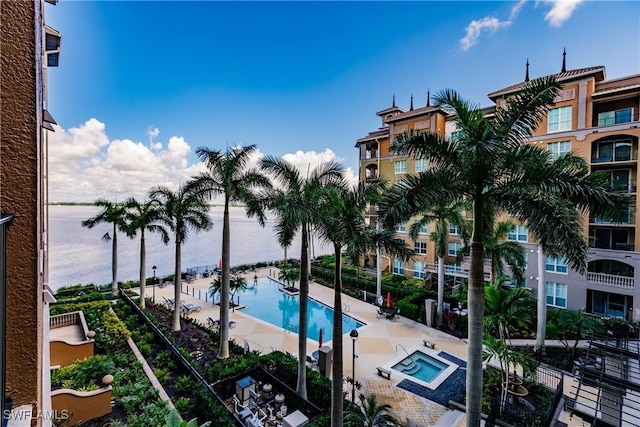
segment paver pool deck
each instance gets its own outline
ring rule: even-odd
[[[358,330],[359,336],[356,342],[355,379],[363,384],[361,392],[367,395],[375,394],[379,402],[390,404],[394,413],[404,423],[407,417],[426,426],[433,425],[448,409],[444,406],[395,386],[403,379],[393,373],[390,380],[378,376],[376,368],[417,347],[423,347],[423,338],[437,345],[436,350],[445,352],[466,361],[467,346],[464,341],[425,325],[400,316],[394,321],[378,318],[376,306],[343,294],[342,299],[344,313],[364,323]],[[294,333],[245,314],[240,310],[230,311],[230,320],[236,321],[236,326],[230,330],[230,338],[240,345],[247,342],[251,350],[257,350],[263,353],[279,350],[298,355],[298,335]],[[189,315],[206,325],[208,316],[215,320],[219,319],[219,307],[213,305],[209,296],[205,302],[206,291],[212,279],[199,277],[190,283],[183,282],[183,294],[180,301],[201,306],[202,310]],[[312,282],[309,296],[333,308],[334,290]],[[343,340],[344,377],[352,376],[353,344],[348,331],[344,331]],[[269,267],[245,274],[250,284],[255,274],[261,277],[277,277],[277,268]],[[164,302],[163,298],[173,298],[174,292],[173,284],[154,290],[157,303]],[[318,341],[307,339],[307,355],[318,349]],[[147,287],[146,296],[153,297],[153,287]],[[457,425],[464,425],[465,419],[461,418]],[[331,346],[331,341],[322,344]]]

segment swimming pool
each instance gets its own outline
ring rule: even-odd
[[[268,278],[258,278],[258,286],[253,286],[253,280],[249,281],[250,288],[234,297],[234,302],[238,301],[238,295],[240,304],[247,306],[241,312],[287,330],[297,333],[299,329],[299,296],[288,295],[278,289],[278,282]],[[320,328],[322,330],[324,344],[332,339],[333,317],[333,309],[309,297],[308,304],[308,326],[307,330],[308,338],[318,341]],[[347,333],[364,325],[364,324],[343,313],[342,320],[343,333]]]
[[[398,372],[400,376],[432,389],[436,388],[458,368],[456,364],[438,356],[433,352],[427,353],[420,348],[416,348],[410,353],[405,353],[405,357],[401,356],[395,358],[387,364],[388,367]]]

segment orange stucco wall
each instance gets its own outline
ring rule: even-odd
[[[42,46],[42,2],[32,1],[0,1],[0,24],[2,39],[0,45],[0,86],[2,101],[0,105],[0,211],[15,215],[7,234],[7,323],[6,347],[7,351],[7,389],[16,406],[29,403],[39,408],[42,386],[42,315],[43,311],[42,292],[42,279],[39,269],[39,221],[41,208],[40,191],[40,127],[43,101],[42,68],[41,52]]]

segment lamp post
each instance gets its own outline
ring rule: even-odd
[[[156,301],[155,297],[156,281],[156,268],[158,268],[154,265],[152,268],[153,272],[153,299],[154,305]]]
[[[352,382],[353,380],[352,387],[352,403],[355,403],[355,360],[357,356],[355,352],[355,344],[358,338],[358,332],[355,328],[350,332],[350,336],[352,340],[353,346],[352,368]]]

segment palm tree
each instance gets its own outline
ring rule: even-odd
[[[125,203],[125,216],[127,224],[125,230],[128,237],[133,238],[140,231],[140,270],[139,274],[140,292],[140,307],[145,309],[146,259],[145,231],[161,233],[162,242],[166,245],[170,241],[169,236],[165,228],[158,223],[161,217],[161,207],[157,200],[148,200],[141,202],[133,198],[129,198]]]
[[[575,340],[572,349],[572,359],[574,359],[579,341],[585,339],[595,333],[603,333],[604,329],[598,318],[588,314],[583,310],[578,311],[554,309],[549,311],[549,316],[546,322],[552,325],[547,327],[550,337],[561,340],[567,349],[569,348],[569,339],[573,338]]]
[[[167,427],[208,427],[211,425],[211,421],[208,421],[198,426],[197,418],[194,418],[188,421],[183,421],[179,414],[175,409],[172,409],[169,414],[167,421]]]
[[[342,344],[343,340],[342,319],[342,283],[341,276],[342,254],[344,248],[348,254],[360,254],[375,248],[378,244],[386,249],[388,253],[400,256],[405,259],[409,259],[413,253],[401,239],[389,238],[392,234],[388,231],[379,232],[369,227],[365,220],[365,205],[377,202],[384,187],[383,183],[378,181],[369,183],[360,182],[357,188],[350,188],[345,180],[342,185],[329,189],[323,196],[323,201],[320,208],[321,216],[317,229],[322,239],[333,244],[335,260],[334,280],[332,380],[332,426],[337,427],[342,426],[343,418],[343,353]]]
[[[196,151],[197,156],[207,165],[208,171],[195,177],[197,186],[200,192],[208,197],[224,196],[224,204],[222,239],[222,287],[220,293],[220,343],[218,358],[224,359],[229,357],[229,309],[230,287],[230,228],[229,209],[230,203],[243,203],[247,205],[247,217],[257,216],[258,222],[264,227],[264,214],[254,191],[270,187],[270,182],[261,172],[255,169],[248,169],[248,164],[257,148],[255,144],[244,147],[238,146],[229,148],[224,152],[203,147],[199,147]]]
[[[279,244],[284,247],[289,247],[297,232],[301,234],[300,273],[299,285],[300,289],[300,300],[298,343],[298,371],[296,392],[305,399],[307,395],[306,378],[307,316],[309,285],[309,258],[308,254],[310,226],[318,222],[320,214],[318,208],[320,196],[326,187],[341,182],[343,167],[337,163],[329,162],[323,163],[307,173],[306,177],[301,176],[300,172],[296,167],[285,161],[271,156],[267,156],[261,160],[261,167],[276,181],[276,186],[266,193],[265,198],[268,202],[268,207],[276,214],[276,224],[274,228]]]
[[[124,216],[125,214],[124,205],[110,202],[104,199],[97,199],[94,204],[102,208],[101,212],[95,216],[83,221],[81,225],[90,229],[101,223],[108,223],[113,225],[112,236],[107,231],[101,239],[107,242],[112,241],[112,297],[118,297],[117,264],[117,229],[123,231],[126,224]]]
[[[344,422],[345,427],[390,427],[402,425],[392,412],[390,404],[378,404],[376,395],[365,396],[361,394],[359,397],[360,404],[355,404],[348,407]]]
[[[175,192],[165,186],[160,186],[152,188],[149,195],[152,200],[156,200],[162,205],[160,220],[168,226],[175,235],[174,300],[173,331],[180,331],[180,309],[181,283],[181,254],[182,244],[186,241],[190,231],[199,232],[211,229],[213,224],[208,214],[209,208],[201,194],[197,192],[191,181],[181,185]]]
[[[295,283],[300,277],[300,267],[290,266],[286,264],[279,269],[278,276],[279,280],[286,285],[293,287]]]
[[[239,274],[233,274],[230,278],[230,300],[233,305],[233,298],[238,291],[243,292],[247,290],[248,283],[246,278]],[[208,289],[209,296],[213,299],[215,294],[221,291],[223,282],[221,275],[217,275],[211,283]]]
[[[514,281],[517,286],[521,286],[524,282],[524,273],[526,266],[526,251],[520,243],[512,240],[507,240],[508,234],[516,225],[510,221],[500,221],[485,235],[485,258],[491,259],[491,281],[500,281],[504,277],[504,263],[509,264]]]
[[[453,139],[429,132],[412,132],[399,136],[394,143],[394,151],[429,160],[430,168],[416,175],[408,175],[394,185],[381,206],[385,213],[383,220],[389,227],[431,208],[435,200],[448,197],[460,197],[472,204],[473,228],[470,251],[469,298],[469,335],[466,397],[468,426],[480,426],[482,391],[482,333],[484,302],[484,275],[483,270],[486,224],[495,221],[491,216],[494,212],[508,212],[527,225],[549,256],[565,256],[571,267],[580,272],[586,271],[586,243],[582,235],[581,219],[589,209],[607,216],[616,215],[616,206],[623,203],[625,198],[621,193],[608,187],[602,174],[591,173],[584,159],[568,154],[553,161],[545,148],[527,144],[559,92],[560,87],[553,77],[531,80],[518,92],[508,98],[505,105],[489,117],[479,108],[460,98],[456,91],[446,90],[435,96],[435,104],[454,115],[453,121],[461,135]]]
[[[449,224],[457,226],[460,235],[465,243],[469,240],[470,228],[469,221],[463,216],[462,211],[466,206],[465,202],[461,200],[447,201],[449,200],[441,200],[433,204],[433,208],[422,214],[420,218],[411,225],[409,233],[412,239],[416,239],[421,229],[427,226],[431,222],[435,223],[435,230],[430,234],[430,238],[435,244],[438,261],[438,285],[437,308],[437,319],[436,324],[439,329],[442,325],[443,319],[444,285],[445,281],[444,266],[444,259],[448,252],[449,232]]]
[[[535,320],[535,307],[536,301],[530,290],[522,287],[508,288],[504,288],[501,281],[489,283],[485,285],[485,305],[484,316],[485,334],[496,335],[501,339],[510,341],[511,337],[510,332],[510,328],[515,326],[524,329],[528,328],[534,324]]]

